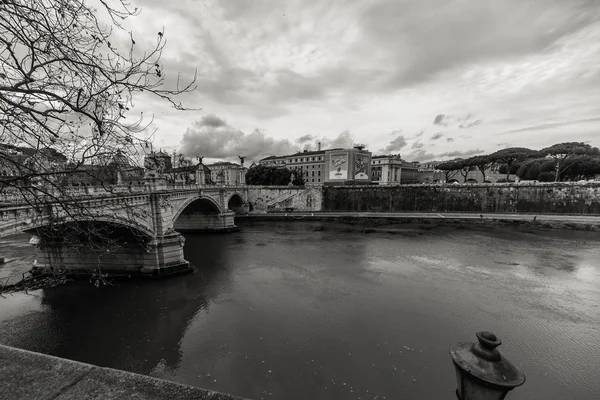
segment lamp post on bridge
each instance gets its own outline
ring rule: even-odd
[[[496,348],[503,342],[492,333],[483,331],[476,334],[479,343],[460,342],[451,346],[449,351],[456,371],[457,385],[456,395],[459,400],[500,400],[505,399],[509,391],[525,383],[525,375],[522,370],[503,357]]]

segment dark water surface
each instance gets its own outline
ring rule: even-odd
[[[527,373],[527,383],[512,394],[512,399],[600,399],[600,237],[597,233],[561,232],[531,234],[509,230],[493,231],[451,230],[409,231],[399,234],[346,232],[343,225],[296,222],[295,223],[240,223],[243,232],[218,235],[186,235],[185,257],[197,267],[198,272],[160,281],[124,282],[97,289],[84,282],[0,299],[0,343],[108,367],[127,370],[257,399],[454,399],[455,378],[447,348],[456,341],[475,341],[475,331],[492,330],[505,342],[499,350]],[[312,230],[321,224],[325,230]]]

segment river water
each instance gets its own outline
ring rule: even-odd
[[[500,230],[410,229],[394,233],[353,233],[344,224],[305,222],[240,223],[241,233],[186,235],[185,255],[198,269],[195,273],[158,281],[118,282],[97,289],[85,282],[0,298],[0,343],[103,366],[127,370],[256,399],[454,399],[455,377],[447,348],[456,341],[475,341],[475,331],[491,330],[503,340],[501,352],[526,372],[527,382],[512,393],[512,399],[599,399],[600,391],[600,234],[570,231],[534,233],[505,229]],[[2,244],[2,251],[22,255],[20,262],[31,262],[31,249],[22,246],[27,237],[18,237]]]

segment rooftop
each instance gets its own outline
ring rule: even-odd
[[[272,155],[259,160],[259,161],[263,161],[275,159],[280,159],[290,157],[308,156],[315,155],[324,155],[326,151],[340,150],[344,150],[341,148],[331,148],[333,149],[316,150],[312,150],[310,151],[306,150],[287,155],[276,156]]]
[[[391,154],[389,155],[376,155],[372,156],[372,159],[392,158],[401,158],[401,156],[399,155],[395,155]]]
[[[0,143],[0,149],[3,149],[7,151],[12,151],[16,152],[21,153],[27,156],[32,156],[39,153],[45,156],[50,159],[66,161],[66,156],[54,149],[48,147],[44,148],[37,149],[32,147],[26,147],[18,146],[2,143]]]
[[[234,166],[239,167],[242,165],[227,161],[223,161],[221,162],[217,162],[209,164],[207,164],[207,167],[216,166]]]
[[[311,151],[305,150],[307,151],[303,151],[292,154],[287,156],[288,157],[302,156],[311,155],[324,154],[326,150],[319,150]]]

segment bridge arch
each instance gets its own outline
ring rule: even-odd
[[[229,198],[227,202],[227,208],[230,210],[235,212],[235,214],[240,214],[244,212],[243,207],[244,202],[241,196],[237,193],[233,193]]]
[[[173,222],[177,221],[181,214],[185,211],[188,213],[201,213],[212,214],[217,213],[217,214],[222,212],[221,208],[217,202],[213,198],[206,196],[194,196],[189,198],[184,202],[181,205],[173,214]]]
[[[35,235],[36,231],[47,228],[51,225],[59,227],[68,225],[79,224],[86,224],[95,223],[109,225],[116,227],[129,229],[138,234],[150,238],[154,237],[154,231],[150,228],[131,219],[127,219],[117,216],[92,216],[78,217],[51,219],[47,217],[31,216],[33,217],[21,219],[17,222],[13,222],[0,226],[0,237],[7,236],[24,232]]]
[[[23,232],[29,233],[37,236],[46,234],[55,238],[60,239],[58,235],[71,233],[75,235],[79,232],[86,236],[86,240],[91,238],[95,235],[100,236],[104,238],[110,235],[111,239],[121,238],[129,236],[141,239],[145,242],[149,241],[154,237],[154,233],[148,228],[138,223],[127,221],[118,218],[98,217],[100,218],[54,221],[51,225],[48,221],[23,228]]]
[[[173,215],[173,227],[175,231],[182,232],[224,232],[238,230],[234,223],[234,213],[230,211],[222,209],[216,200],[208,196],[196,196],[185,201]]]

